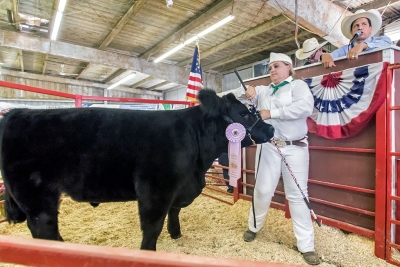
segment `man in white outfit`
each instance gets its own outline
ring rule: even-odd
[[[247,87],[246,91],[241,87],[235,93],[238,99],[248,99],[256,104],[264,121],[274,126],[275,130],[274,137],[280,145],[280,149],[297,180],[303,192],[307,196],[307,186],[309,166],[309,157],[306,118],[312,114],[314,101],[309,88],[304,81],[293,79],[293,70],[291,58],[285,54],[271,53],[269,66],[270,70],[271,84],[267,86]],[[319,258],[314,249],[314,232],[310,212],[298,188],[276,148],[272,143],[267,143],[257,146],[256,159],[256,181],[254,190],[253,203],[249,213],[248,228],[242,236],[247,243],[254,240],[257,232],[261,229],[264,224],[269,207],[281,174],[282,173],[286,198],[288,202],[292,220],[294,233],[297,240],[297,247],[308,264],[315,265],[319,264]]]

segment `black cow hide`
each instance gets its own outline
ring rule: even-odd
[[[0,165],[6,188],[5,210],[8,221],[18,223],[26,220],[33,237],[54,240],[62,240],[58,227],[58,204],[61,193],[65,193],[76,201],[89,202],[95,205],[99,203],[137,200],[143,237],[141,249],[156,250],[156,242],[168,213],[168,231],[172,238],[179,238],[181,234],[179,220],[180,209],[189,205],[201,192],[205,185],[205,174],[215,160],[223,151],[227,151],[228,142],[224,132],[231,121],[237,122],[248,128],[255,124],[251,131],[251,140],[248,135],[242,142],[243,146],[251,145],[253,140],[257,143],[267,142],[273,135],[273,127],[256,118],[231,94],[220,98],[211,90],[201,90],[198,97],[201,104],[187,109],[167,111],[139,111],[119,109],[86,108],[70,109],[38,110],[17,109],[9,112],[0,122]]]

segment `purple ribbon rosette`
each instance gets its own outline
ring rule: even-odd
[[[226,136],[229,141],[228,151],[229,159],[229,184],[232,186],[237,187],[237,181],[241,176],[241,142],[244,138],[246,133],[244,126],[239,123],[232,123],[227,127],[226,132]]]

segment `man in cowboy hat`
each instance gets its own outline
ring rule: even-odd
[[[318,62],[320,61],[320,58],[323,53],[322,47],[327,43],[327,41],[320,44],[319,43],[317,39],[313,37],[303,42],[303,45],[301,49],[297,50],[295,54],[298,59],[302,60],[306,59],[308,61],[304,64],[306,65]]]
[[[336,66],[334,63],[334,59],[345,56],[350,60],[354,60],[357,59],[359,54],[364,51],[369,51],[379,47],[390,46],[392,42],[389,37],[385,36],[373,37],[380,29],[382,22],[380,14],[377,10],[373,9],[366,11],[362,9],[356,11],[353,15],[348,16],[343,19],[341,25],[341,30],[344,36],[351,40],[358,30],[360,34],[355,40],[354,48],[349,45],[345,45],[335,50],[331,54],[322,54],[322,65],[326,68],[330,68]]]

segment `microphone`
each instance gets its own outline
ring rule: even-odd
[[[361,35],[361,31],[359,29],[354,35],[350,41],[349,44],[353,47],[354,47],[354,43],[357,38]]]

